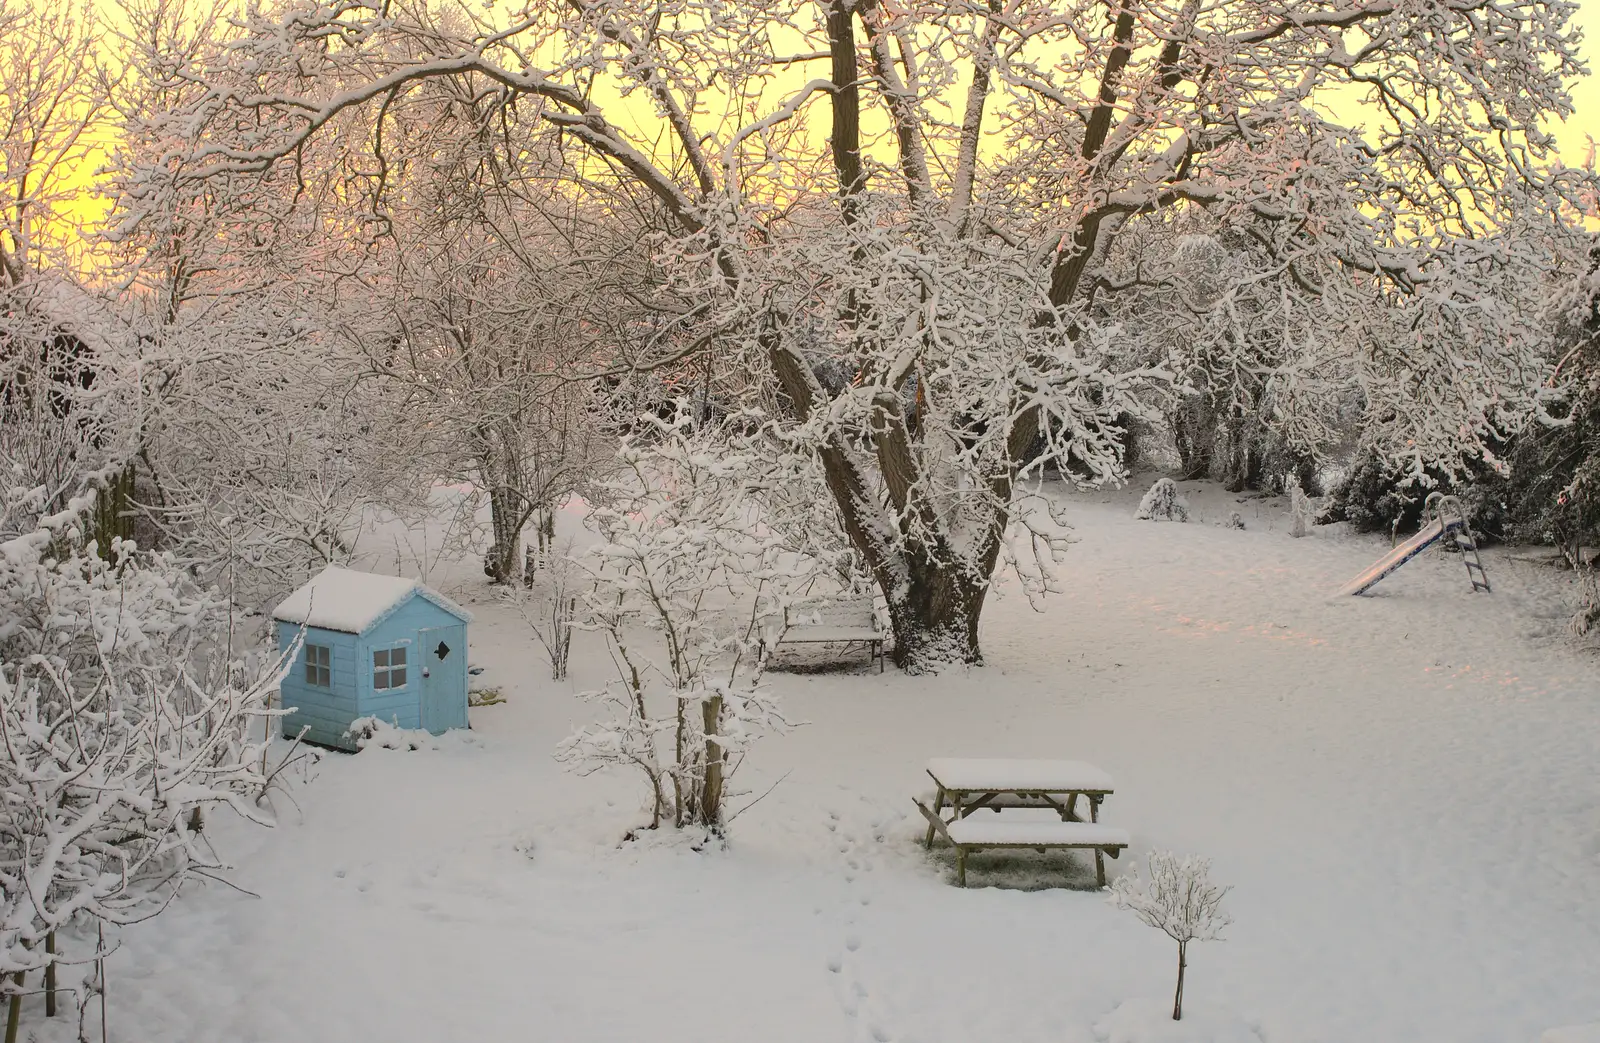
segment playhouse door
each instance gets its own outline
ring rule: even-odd
[[[458,724],[459,708],[452,703],[461,699],[456,679],[466,649],[453,647],[461,642],[460,632],[453,628],[438,628],[418,631],[418,655],[422,669],[420,717],[422,728],[436,735]]]

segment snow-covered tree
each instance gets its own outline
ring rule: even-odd
[[[1290,499],[1290,536],[1298,538],[1308,536],[1315,519],[1315,513],[1313,505],[1295,477],[1291,475],[1286,480],[1286,490]]]
[[[0,1],[0,287],[17,286],[36,271],[73,271],[81,261],[86,239],[73,234],[73,212],[83,193],[81,170],[92,163],[108,121],[112,77],[103,48],[107,32],[92,3],[34,3],[27,0]]]
[[[1149,878],[1140,878],[1136,865],[1113,882],[1110,899],[1117,907],[1130,910],[1144,923],[1164,932],[1178,944],[1178,968],[1172,1019],[1181,1021],[1187,946],[1190,942],[1216,940],[1231,920],[1221,909],[1221,901],[1230,888],[1215,885],[1209,880],[1210,860],[1188,856],[1180,858],[1169,852],[1152,852],[1147,859]]]
[[[371,367],[403,392],[407,407],[430,415],[431,461],[441,477],[469,480],[488,501],[493,533],[485,570],[495,582],[518,584],[524,571],[523,532],[532,523],[539,554],[549,553],[555,508],[608,467],[615,448],[600,390],[585,374],[616,355],[614,346],[640,314],[639,297],[647,294],[648,260],[603,208],[585,204],[561,183],[573,176],[543,122],[529,124],[475,94],[464,78],[431,82],[396,109],[382,148],[391,174],[372,191],[371,204],[383,217],[383,245],[393,261],[383,283],[400,321],[401,341],[373,357]]]
[[[225,19],[210,17],[198,5],[138,0],[125,9],[128,66],[111,95],[123,126],[108,186],[119,202],[105,231],[122,330],[118,350],[96,362],[131,387],[136,403],[120,513],[134,516],[144,544],[174,551],[252,609],[296,584],[325,563],[352,557],[364,517],[378,507],[413,518],[424,510],[429,480],[419,450],[427,434],[395,390],[370,375],[371,354],[401,339],[392,307],[371,284],[371,237],[348,189],[357,172],[341,164],[336,133],[303,153],[298,168],[274,179],[224,178],[166,194],[139,176],[140,165],[182,147],[183,138],[149,114],[189,100],[195,91],[178,70],[227,32]],[[126,206],[137,203],[140,220],[129,221]]]
[[[254,822],[271,823],[261,803],[270,775],[265,746],[268,700],[293,654],[264,660],[236,644],[226,603],[196,585],[184,563],[116,538],[108,548],[88,539],[98,494],[122,470],[114,452],[106,467],[78,473],[67,485],[29,473],[29,461],[0,448],[0,727],[0,993],[11,997],[11,1023],[28,975],[64,959],[83,959],[95,943],[80,930],[98,922],[122,925],[158,914],[187,876],[212,874],[222,867],[203,834],[208,809],[227,808]],[[64,493],[61,509],[48,506]]]
[[[628,182],[648,192],[669,223],[658,249],[693,303],[642,366],[664,366],[703,352],[726,362],[808,439],[826,472],[840,523],[885,594],[903,666],[979,658],[978,619],[1012,522],[1038,516],[1019,501],[1027,477],[1049,461],[1094,480],[1118,475],[1118,434],[1143,380],[1094,305],[1142,288],[1109,263],[1118,239],[1179,212],[1205,211],[1226,230],[1259,240],[1271,282],[1313,326],[1286,336],[1312,346],[1350,321],[1324,273],[1367,287],[1385,334],[1365,341],[1390,384],[1365,387],[1369,426],[1381,444],[1418,461],[1479,453],[1496,413],[1485,397],[1525,370],[1522,348],[1472,282],[1513,272],[1538,251],[1504,250],[1494,236],[1515,230],[1523,243],[1560,236],[1589,179],[1556,163],[1544,123],[1572,112],[1566,82],[1579,71],[1571,5],[1550,0],[1434,7],[1339,0],[1171,0],[1141,5],[1031,0],[996,6],[943,3],[909,9],[868,0],[663,7],[633,0],[531,4],[514,14],[433,16],[412,5],[355,0],[332,6],[296,2],[254,14],[240,39],[180,71],[197,93],[163,117],[190,137],[183,157],[141,171],[144,184],[179,186],[278,171],[352,110],[385,112],[430,80],[467,76],[480,96],[552,126],[585,151],[585,176]],[[1362,95],[1361,128],[1336,125],[1318,108],[1324,91]],[[645,99],[616,118],[604,106],[617,97]],[[1461,368],[1474,353],[1490,353],[1492,366]]]
[[[756,738],[789,726],[773,696],[761,681],[768,653],[781,633],[785,607],[811,589],[826,572],[826,561],[794,550],[773,519],[767,492],[774,483],[819,486],[805,458],[792,459],[789,474],[775,474],[769,458],[750,449],[763,435],[739,435],[740,425],[699,428],[683,403],[671,421],[648,417],[645,432],[628,436],[618,454],[622,475],[607,485],[587,520],[602,541],[586,560],[594,585],[583,595],[585,612],[579,627],[602,635],[617,667],[618,680],[586,697],[612,711],[608,719],[582,727],[562,743],[559,756],[583,772],[617,765],[637,768],[648,779],[651,829],[664,823],[720,830],[725,821],[726,785]]]

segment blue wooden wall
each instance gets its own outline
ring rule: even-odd
[[[295,710],[283,719],[283,736],[293,738],[304,727],[308,729],[305,737],[313,742],[346,748],[353,748],[343,734],[351,721],[360,715],[357,711],[357,636],[314,628],[306,628],[305,643],[330,647],[331,688],[308,685],[305,680],[305,652],[303,647],[280,686],[281,707]],[[301,628],[298,624],[279,621],[279,650],[293,643]]]
[[[308,725],[307,738],[318,743],[352,750],[354,746],[344,733],[353,719],[371,716],[406,729],[420,729],[425,723],[421,705],[424,694],[432,701],[426,722],[434,733],[467,726],[467,626],[460,619],[421,596],[413,595],[361,636],[307,628],[306,644],[327,644],[332,650],[332,689],[306,686],[303,650],[281,686],[282,706],[297,708],[284,718],[283,735],[291,737]],[[374,689],[372,652],[399,646],[407,648],[406,685],[402,688]],[[292,642],[300,628],[295,624],[279,622],[280,649]],[[433,652],[441,639],[451,648],[443,662]],[[421,673],[426,666],[434,676],[426,680]],[[424,643],[418,633],[429,630]]]

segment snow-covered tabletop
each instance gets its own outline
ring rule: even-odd
[[[1113,791],[1113,781],[1106,772],[1086,762],[1070,760],[984,758],[934,758],[927,763],[927,773],[946,791],[1108,793]]]

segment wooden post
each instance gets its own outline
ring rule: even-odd
[[[53,957],[56,953],[55,942],[55,934],[53,930],[46,935],[46,952],[51,958],[45,969],[46,1017],[52,1017],[56,1016],[56,1006],[57,968]]]
[[[945,791],[942,784],[937,786],[933,810],[936,815],[941,814],[944,805]],[[925,845],[930,851],[935,835],[935,826],[931,820],[926,831]]]
[[[1103,851],[1101,848],[1095,848],[1094,852],[1097,874],[1098,887],[1106,887],[1106,879],[1104,866]]]
[[[20,1020],[21,992],[24,982],[24,972],[17,972],[14,976],[14,982],[18,991],[12,994],[9,1005],[5,1038],[5,1043],[16,1043],[18,1035]]]
[[[702,819],[706,826],[719,827],[722,821],[723,761],[722,749],[719,741],[719,726],[722,696],[713,696],[706,699],[702,706],[703,716],[702,722],[705,739],[705,772],[701,802]]]
[[[957,875],[959,887],[966,887],[966,849],[957,845],[956,851],[957,859]]]

